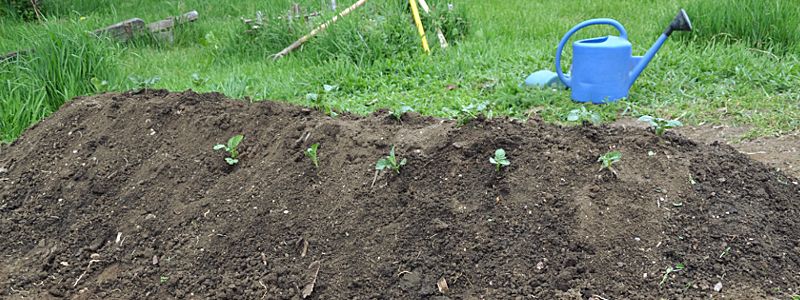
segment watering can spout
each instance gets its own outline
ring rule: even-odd
[[[631,87],[636,80],[661,47],[663,44],[673,31],[692,31],[692,26],[688,16],[684,10],[681,8],[679,12],[662,34],[646,53],[643,57],[633,57],[634,66],[629,76],[628,87]]]

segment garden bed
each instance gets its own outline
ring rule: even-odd
[[[365,118],[346,114],[332,118],[310,109],[273,102],[248,103],[230,100],[219,94],[171,93],[161,90],[76,98],[0,152],[0,298],[237,298],[298,299],[307,291],[312,299],[522,298],[586,299],[595,295],[609,299],[704,298],[717,293],[733,298],[789,297],[800,289],[800,189],[797,179],[773,170],[724,144],[699,144],[669,131],[663,138],[641,128],[548,125],[533,118],[525,123],[508,119],[474,120],[460,127],[455,122],[406,114],[399,121],[384,111]],[[408,163],[398,173],[384,172],[373,183],[375,162],[388,153],[393,144]],[[244,135],[238,164],[230,167],[212,147],[239,133]],[[597,157],[613,149],[622,152],[622,160],[614,166],[618,175],[598,168]],[[497,148],[504,148],[512,165],[498,171],[487,161]],[[313,143],[320,143],[318,171],[302,152]],[[446,280],[448,289],[436,286]]]

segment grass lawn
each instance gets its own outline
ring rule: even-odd
[[[626,26],[636,55],[643,55],[680,8],[690,1],[640,1],[594,0],[535,1],[525,0],[485,1],[455,0],[449,1],[464,12],[470,27],[466,36],[444,52],[436,49],[430,57],[415,49],[412,55],[374,54],[381,58],[367,64],[314,48],[314,39],[303,49],[275,62],[267,57],[289,44],[241,43],[244,29],[240,17],[253,18],[258,9],[269,16],[283,15],[293,1],[303,3],[305,7],[320,8],[320,0],[228,1],[76,0],[64,2],[45,23],[24,22],[8,17],[0,18],[0,53],[32,48],[39,61],[0,64],[0,141],[11,142],[26,128],[53,111],[66,99],[98,91],[89,81],[90,77],[109,82],[99,90],[125,91],[142,85],[173,90],[217,91],[236,98],[273,99],[311,105],[312,94],[335,110],[365,114],[382,107],[397,109],[404,105],[424,114],[454,117],[462,110],[485,106],[484,113],[525,118],[535,111],[547,121],[564,122],[568,112],[582,105],[571,102],[567,91],[529,89],[518,86],[528,74],[539,69],[553,69],[556,44],[565,32],[584,19],[603,17],[615,18]],[[614,104],[586,107],[601,114],[606,122],[623,115],[654,115],[666,118],[677,118],[687,124],[726,124],[754,126],[747,137],[782,134],[800,129],[800,46],[780,52],[733,39],[724,33],[700,36],[676,31],[634,85],[628,99]],[[148,42],[120,45],[88,37],[84,32],[136,16],[150,22],[195,9],[201,14],[197,22],[178,31],[173,45]],[[347,19],[372,18],[378,1],[372,1],[335,26],[348,26]],[[577,39],[614,33],[612,28],[601,26],[580,31]],[[706,24],[710,24],[707,13],[687,10],[698,31]],[[336,39],[343,49],[359,51],[359,40]],[[406,38],[417,39],[409,22]],[[435,34],[429,34],[429,42],[436,47]],[[355,1],[339,1],[340,9]],[[336,86],[326,93],[324,85]]]

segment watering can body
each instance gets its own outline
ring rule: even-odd
[[[597,104],[617,101],[628,96],[629,89],[669,36],[674,31],[691,31],[692,27],[686,12],[681,9],[673,21],[650,48],[644,56],[632,56],[632,44],[628,41],[626,29],[618,22],[612,19],[592,19],[580,23],[567,32],[558,45],[555,62],[557,75],[565,85],[572,89],[571,96],[574,101],[581,102],[589,102]],[[574,33],[583,28],[592,25],[611,25],[619,31],[620,36],[607,36],[580,40],[573,43],[573,58],[571,76],[563,75],[561,64],[561,56],[564,47]]]
[[[617,36],[607,36],[576,41],[573,45],[572,75],[570,79],[573,99],[579,102],[603,103],[616,101],[627,97],[631,82],[631,71],[642,58],[632,56],[632,45],[627,39]]]

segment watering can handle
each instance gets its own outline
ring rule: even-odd
[[[580,23],[567,32],[558,45],[555,60],[557,75],[566,86],[571,88],[571,79],[563,74],[561,66],[561,55],[563,51],[563,48],[573,34],[582,28],[594,25],[610,25],[616,28],[620,32],[620,37],[627,40],[627,32],[621,24],[615,20],[606,18],[602,18],[598,19],[592,19]]]

